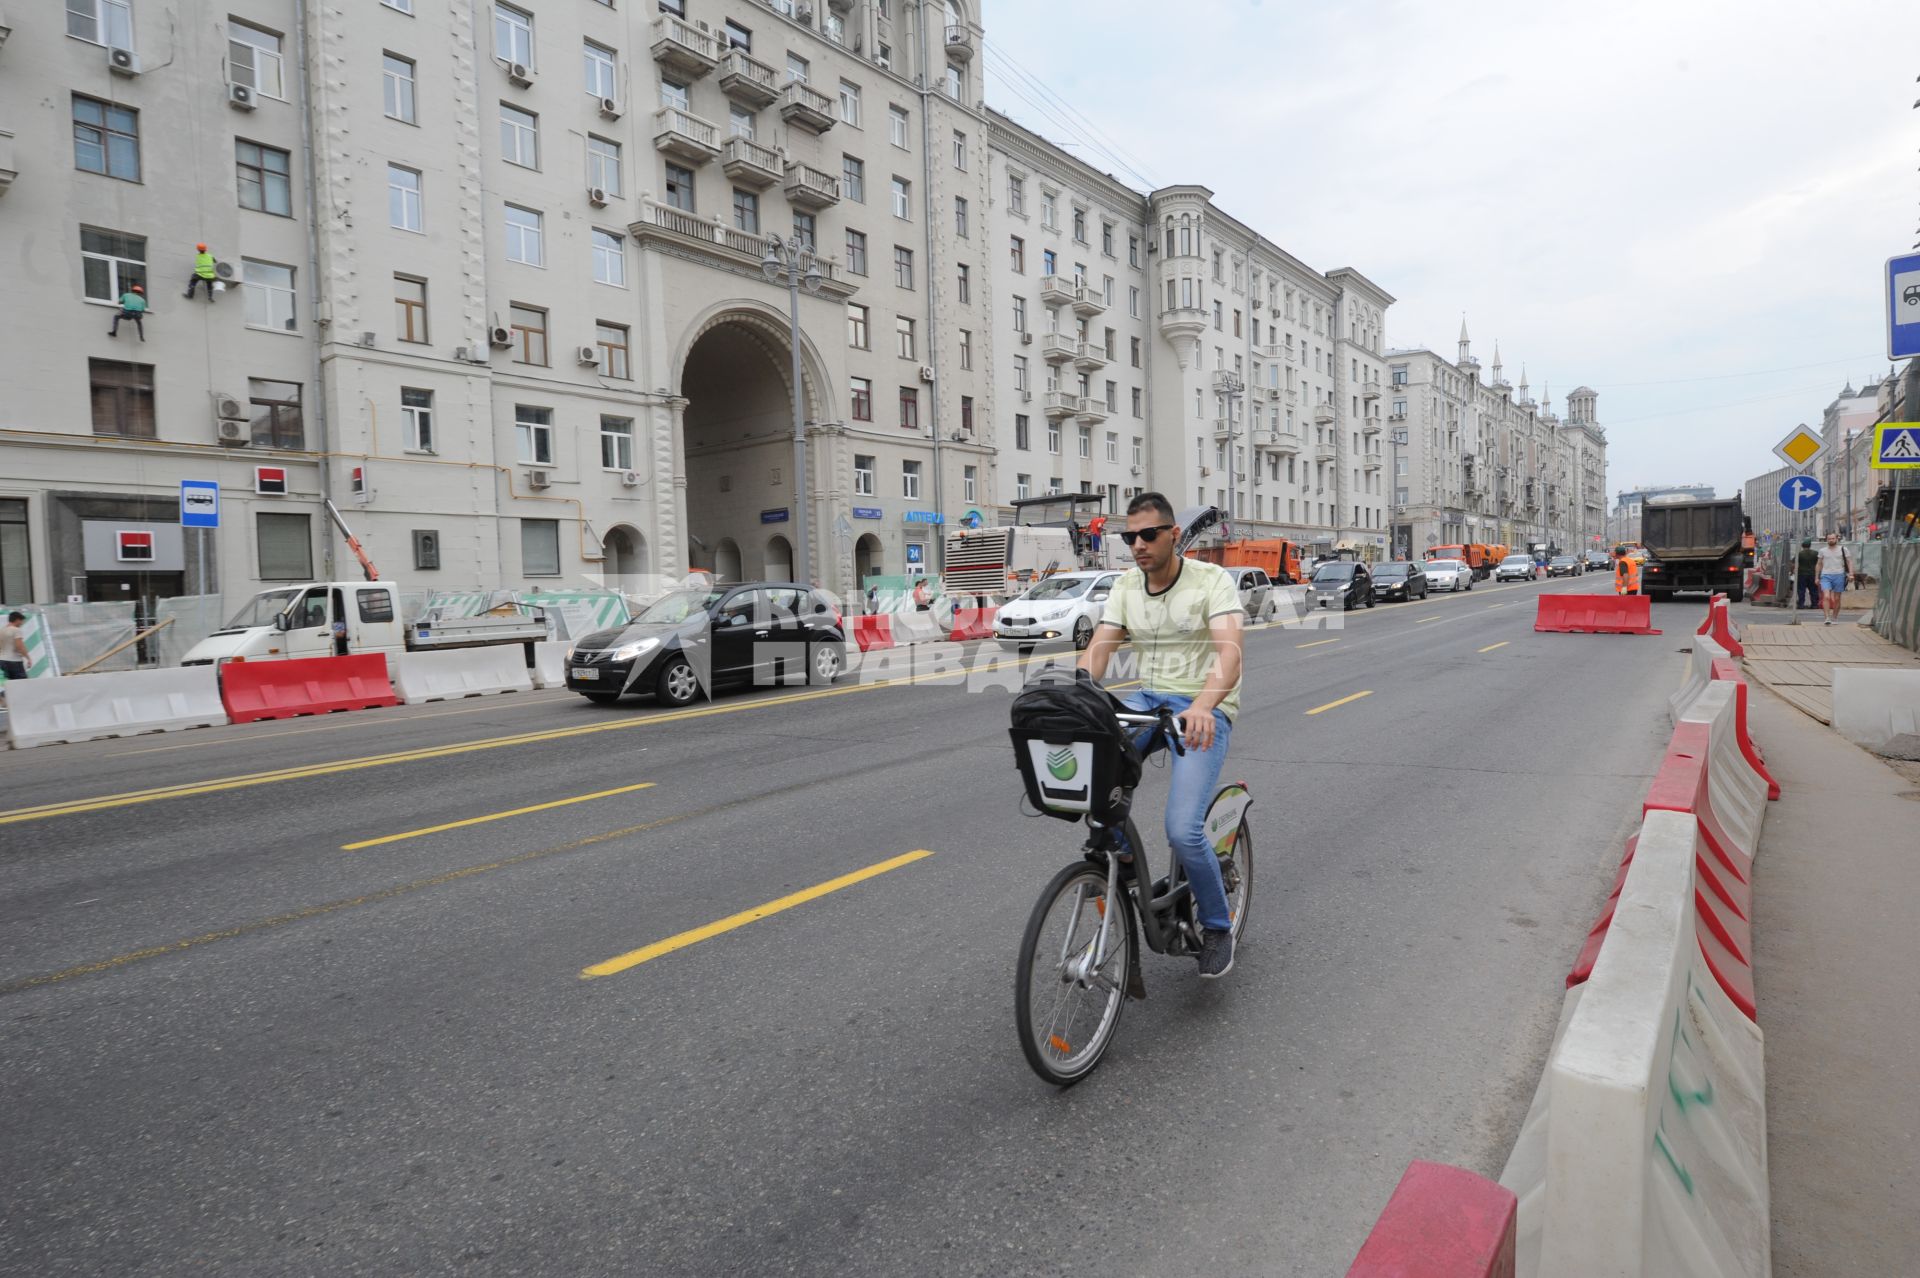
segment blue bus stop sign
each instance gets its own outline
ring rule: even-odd
[[[180,490],[180,525],[186,528],[217,528],[219,524],[219,491],[217,481],[182,480]]]
[[[1823,489],[1819,480],[1809,475],[1797,475],[1783,482],[1778,493],[1780,504],[1789,511],[1802,512],[1815,508],[1822,498]]]
[[[1890,359],[1897,360],[1920,356],[1920,253],[1889,259],[1886,268],[1887,301],[1889,325],[1888,349]]]

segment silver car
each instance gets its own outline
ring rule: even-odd
[[[1433,591],[1471,591],[1474,583],[1474,573],[1463,561],[1455,559],[1432,559],[1425,562],[1425,569],[1428,579],[1429,589]]]
[[[1274,589],[1265,571],[1256,567],[1229,567],[1225,570],[1233,576],[1235,585],[1250,622],[1261,622],[1270,619],[1275,609]]]

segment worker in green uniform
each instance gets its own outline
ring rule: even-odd
[[[141,285],[131,285],[119,298],[120,311],[113,320],[109,332],[109,337],[117,337],[118,326],[122,320],[133,320],[140,337],[140,341],[144,342],[143,316],[147,309],[147,302]]]
[[[195,296],[195,288],[204,283],[208,300],[212,302],[215,292],[214,285],[217,278],[217,266],[215,258],[205,243],[198,243],[196,247],[195,266],[184,297],[191,299]]]

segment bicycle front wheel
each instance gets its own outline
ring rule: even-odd
[[[1129,899],[1109,900],[1106,868],[1083,862],[1067,867],[1053,878],[1034,907],[1021,942],[1016,978],[1016,1018],[1022,1051],[1031,1067],[1042,1079],[1062,1087],[1077,1081],[1095,1068],[1117,1029],[1137,939]]]

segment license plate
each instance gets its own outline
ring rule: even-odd
[[[587,667],[573,667],[572,674],[575,679],[583,681],[595,681],[599,680],[601,673],[599,669]]]

